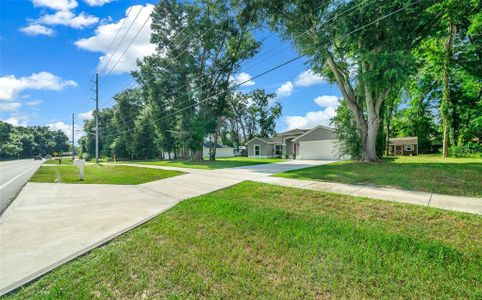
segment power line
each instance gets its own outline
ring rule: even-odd
[[[84,109],[85,111],[87,104],[88,106],[91,90],[91,86],[92,84],[91,79],[89,79],[90,85],[87,85],[86,93],[85,91],[84,94],[83,98],[85,99],[83,103],[80,108],[79,115]],[[117,31],[115,35],[111,41],[106,53],[108,53],[113,45],[115,40],[120,32],[125,22],[128,18],[130,14],[132,7],[131,5],[127,11],[126,17],[123,20],[121,25]],[[96,72],[98,70],[100,66],[100,61],[99,64],[96,68]],[[110,61],[111,57],[109,57]],[[89,92],[90,89],[90,94]]]
[[[105,75],[105,79],[101,82],[104,83],[108,76],[111,74],[115,67],[121,60],[133,42],[137,37],[150,18],[152,18],[152,15],[149,15],[148,17],[129,44],[125,49],[123,53],[118,59],[107,75]],[[213,24],[208,30],[201,34],[201,36],[205,35],[206,34],[212,30],[218,24]],[[180,54],[178,54],[174,60],[175,60],[188,49],[186,48],[182,50]],[[176,37],[182,33],[189,26],[185,26],[176,36]],[[193,34],[191,33],[186,36],[181,42],[182,43],[183,42]],[[174,39],[166,46],[166,48],[168,47],[172,44],[175,39]],[[172,14],[168,12],[164,9],[165,12],[172,15]],[[150,68],[147,64],[146,67]],[[153,71],[152,68],[151,71]]]
[[[141,7],[126,31],[125,32],[118,44],[112,55],[110,56],[108,61],[104,66],[98,73],[101,74],[105,71],[112,58],[113,57],[114,57],[117,51],[121,45],[125,38],[127,34],[130,30],[133,25],[144,8],[144,6],[141,6]]]
[[[366,5],[375,0],[365,0],[359,4],[344,11],[324,21],[319,27],[321,27],[327,24],[328,23],[333,21],[339,17],[352,10],[358,9],[360,5],[366,4]],[[307,33],[313,29],[314,28],[310,28],[310,29],[296,35],[295,38],[297,38]],[[274,56],[278,55],[277,54],[273,54],[260,62],[263,62]],[[192,79],[192,81],[196,80],[202,77],[204,75],[200,75]],[[278,54],[281,52],[284,51],[290,47],[290,45],[288,45],[279,52]],[[130,85],[136,79],[132,79],[124,88]],[[198,87],[201,88],[211,83],[207,82]],[[164,97],[169,97],[175,94],[176,91],[175,91]],[[180,89],[184,87],[185,87],[189,84],[187,83],[182,86],[177,89]],[[111,99],[108,104],[109,105],[115,101],[114,99]],[[252,69],[252,67],[249,68],[244,70],[246,71]],[[182,98],[188,94],[186,93],[181,96]],[[322,6],[322,4],[315,9],[316,10]],[[131,88],[135,86],[137,84],[133,84]],[[275,47],[274,48],[274,49],[279,48],[279,46]],[[250,78],[248,81],[253,79],[254,78]],[[270,34],[274,36],[274,33]],[[183,102],[187,102],[189,100],[187,100]],[[148,68],[152,71],[150,67]],[[302,17],[298,18],[299,19]],[[259,61],[258,64],[260,63]]]
[[[232,87],[232,88],[236,88],[244,84],[253,79],[256,79],[274,71],[282,67],[300,59],[308,55],[302,54],[267,70],[259,74]],[[422,1],[423,0],[418,0],[410,4],[398,9],[375,20],[369,23],[357,28],[346,34],[343,37],[349,36],[350,35],[376,23],[377,22],[389,17],[405,9]],[[228,90],[219,92],[198,102],[191,105],[187,106],[172,113],[157,119],[149,121],[149,123],[162,120],[170,116],[174,113],[177,113],[193,107],[200,104],[205,102],[212,98],[213,98],[227,92],[230,88]],[[117,134],[132,131],[134,128],[114,133]],[[115,135],[111,134],[102,136],[105,137]]]
[[[107,78],[111,73],[115,67],[120,61],[120,60],[127,51],[128,49],[136,38],[149,19],[153,17],[150,14],[143,25],[139,30],[135,36],[131,41],[124,51],[123,55],[121,55],[115,64],[110,71],[105,77],[104,81],[101,82],[104,83]],[[188,26],[185,26],[178,34],[177,33],[175,38],[171,40],[165,48],[168,48],[177,38]],[[206,34],[212,30],[218,24],[213,24],[208,30],[201,34],[201,36],[202,36]],[[183,42],[191,36],[194,32],[189,34],[181,41],[181,43]],[[182,53],[188,49],[186,47],[174,60],[178,58]],[[134,77],[126,86],[129,86],[131,83],[135,81]],[[150,72],[154,72],[150,67],[149,65],[144,65],[152,71]],[[173,14],[164,9],[165,12],[172,15]],[[108,103],[109,105],[112,101],[112,100]],[[168,53],[171,54],[172,50]]]
[[[119,34],[129,16],[133,6],[130,6],[128,10],[127,11],[126,17],[124,18],[120,26],[112,40],[108,48],[105,53],[109,53],[109,52],[112,47],[114,43],[114,42]],[[99,62],[99,64],[96,69],[97,74],[98,73],[101,65],[101,62]],[[112,56],[110,57],[109,58],[109,62],[110,60]],[[108,62],[103,65],[105,66]]]

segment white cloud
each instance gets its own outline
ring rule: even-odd
[[[34,101],[29,101],[25,102],[25,105],[28,106],[36,106],[42,103],[42,101],[40,100],[32,100]]]
[[[93,110],[89,110],[91,111],[84,112],[79,114],[78,117],[79,119],[83,121],[85,120],[89,120],[93,119]]]
[[[282,85],[276,90],[276,94],[277,98],[287,97],[290,96],[294,89],[293,85],[291,81],[288,81]]]
[[[7,75],[0,78],[0,100],[12,100],[16,98],[17,94],[23,90],[33,89],[34,90],[51,90],[58,91],[70,86],[74,87],[77,86],[77,82],[70,80],[65,80],[59,77],[48,72],[41,72],[37,73],[34,73],[30,76],[17,78],[13,75]]]
[[[330,119],[336,115],[336,110],[332,107],[327,107],[326,109],[319,111],[315,111],[309,112],[303,116],[288,116],[283,119],[287,127],[286,130],[289,130],[297,128],[310,128],[314,127],[318,125],[322,125],[329,126],[330,124]]]
[[[104,4],[112,2],[112,0],[84,0],[84,2],[85,2],[90,6],[103,6]]]
[[[71,10],[77,7],[78,5],[77,1],[75,0],[32,0],[34,6],[37,7],[44,7],[49,8],[55,10]]]
[[[42,25],[38,24],[30,24],[30,25],[20,28],[20,32],[21,31],[28,35],[35,36],[42,35],[49,36],[53,36],[55,33],[56,32],[52,29]]]
[[[68,10],[61,10],[51,14],[47,14],[42,16],[36,21],[43,24],[54,25],[61,25],[68,26],[74,28],[81,29],[88,26],[92,25],[98,22],[100,18],[93,16],[89,15],[83,12],[82,11],[79,15],[75,15],[72,11]]]
[[[71,124],[67,124],[61,121],[56,121],[58,122],[53,122],[46,125],[47,126],[52,130],[61,130],[70,138],[72,134],[72,126]],[[80,137],[81,137],[85,135],[82,125],[75,125],[74,127],[75,133],[75,138],[77,142]]]
[[[323,77],[317,74],[314,74],[312,70],[310,69],[299,74],[295,80],[294,85],[300,87],[308,87],[314,85],[323,83],[324,81]]]
[[[152,20],[148,19],[154,8],[152,4],[146,4],[143,10],[141,5],[132,6],[129,16],[126,9],[126,17],[116,22],[99,25],[95,32],[94,36],[76,41],[75,44],[82,49],[93,52],[100,52],[104,54],[99,58],[101,71],[106,63],[108,65],[105,69],[108,73],[118,60],[120,60],[111,73],[118,74],[129,72],[137,68],[136,61],[155,52],[156,46],[150,43],[151,29],[150,29]],[[142,9],[142,10],[120,45],[116,42],[109,50],[109,45],[119,30],[118,41],[122,38],[137,14]],[[127,50],[124,56],[120,58],[121,55],[147,19],[148,20],[137,37]],[[124,26],[121,26],[126,18]],[[117,52],[114,51],[118,48]]]
[[[15,113],[16,114],[12,114],[10,117],[5,120],[5,122],[10,124],[14,126],[27,126],[27,122],[29,118],[28,115],[24,115]]]
[[[0,102],[0,112],[16,112],[21,105],[21,103],[19,102]]]
[[[319,96],[313,100],[315,101],[314,102],[321,107],[330,107],[337,108],[340,103],[339,104],[339,99],[337,96],[333,96],[323,95],[324,96]]]
[[[99,22],[99,18],[95,16],[89,15],[83,12],[77,15],[73,10],[78,6],[78,2],[75,0],[32,0],[35,7],[47,8],[41,10],[41,16],[35,20],[28,20],[29,25],[20,29],[23,32],[29,35],[38,35],[42,34],[48,36],[53,36],[55,32],[50,28],[42,25],[49,25],[53,26],[57,25],[61,25],[79,29],[95,24]],[[46,9],[50,9],[56,11],[52,13],[47,13]],[[94,0],[93,2],[99,3],[106,0]]]
[[[235,76],[234,75],[234,80],[235,84],[243,86],[251,86],[255,85],[255,82],[252,80],[250,79],[252,78],[250,74],[243,72],[242,72]],[[241,84],[242,82],[244,84]]]
[[[321,124],[329,127],[331,118],[333,118],[336,114],[336,109],[340,104],[338,96],[322,95],[314,99],[315,103],[324,109],[317,111],[311,111],[305,114],[305,116],[288,116],[283,119],[287,127],[287,130],[298,128],[311,128]]]

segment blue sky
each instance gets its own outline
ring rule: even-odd
[[[71,114],[75,112],[77,124],[90,116],[89,111],[94,108],[94,101],[88,100],[92,79],[100,59],[109,62],[106,70],[110,70],[146,19],[156,1],[84,0],[8,0],[0,2],[0,119],[14,124],[27,125],[47,125],[70,132]],[[277,131],[298,127],[311,127],[318,124],[327,124],[336,107],[336,100],[340,95],[337,88],[311,73],[304,60],[299,60],[262,77],[255,79],[253,83],[240,89],[246,91],[256,88],[262,88],[277,94],[277,99],[283,106],[283,116],[278,120]],[[153,51],[153,45],[149,45],[149,20],[108,78],[101,75],[100,98],[101,107],[112,105],[112,96],[132,81],[128,71],[135,67],[135,59]],[[267,37],[259,54],[242,65],[240,78],[249,78],[298,55],[288,42],[281,41],[277,35],[272,35],[268,30],[257,34],[261,40]],[[119,35],[110,48],[114,36],[120,27]],[[131,30],[126,32],[130,24]],[[126,31],[124,40],[120,42]]]

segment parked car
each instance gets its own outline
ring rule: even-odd
[[[234,149],[234,156],[238,156],[236,157],[243,156],[248,156],[247,150],[246,146],[240,146],[236,149]]]
[[[35,156],[34,155],[34,160],[42,160],[42,157],[39,155]]]
[[[48,160],[52,159],[52,155],[48,154],[45,156],[45,159],[49,159]]]

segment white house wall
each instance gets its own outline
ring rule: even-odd
[[[233,157],[234,155],[234,148],[233,148],[227,147],[229,148],[217,148],[216,151],[216,156],[217,158],[228,157]],[[209,157],[209,148],[205,147],[203,147],[203,157]]]

